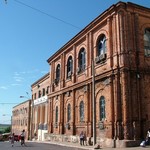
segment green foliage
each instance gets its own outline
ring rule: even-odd
[[[2,134],[3,133],[7,133],[11,131],[11,125],[0,124],[0,133]]]
[[[4,133],[8,133],[11,132],[11,126],[7,127],[4,131]]]

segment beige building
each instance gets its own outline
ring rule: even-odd
[[[48,132],[48,100],[49,88],[50,81],[49,80],[49,73],[47,73],[47,74],[31,85],[32,89],[32,119],[31,123],[32,133],[32,138],[36,138],[38,140],[43,141],[44,139],[44,134]]]
[[[33,113],[33,122],[32,126],[38,140],[53,140],[60,141],[78,142],[78,138],[81,131],[85,132],[87,137],[93,141],[99,143],[104,146],[111,147],[115,146],[120,147],[140,144],[140,140],[145,137],[147,131],[150,126],[150,89],[149,85],[150,81],[150,9],[131,3],[118,2],[118,3],[110,7],[95,19],[47,60],[50,66],[50,72],[32,85]]]
[[[21,103],[13,107],[12,114],[12,133],[15,133],[15,135],[20,135],[23,129],[25,130],[26,140],[30,139],[30,123],[31,117],[30,119],[31,115],[31,100],[27,100],[27,101]]]

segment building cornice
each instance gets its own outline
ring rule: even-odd
[[[122,7],[125,9],[129,8],[127,7],[132,7],[132,6],[137,9],[145,9],[150,11],[150,9],[143,6],[138,5],[134,3],[128,2],[127,3],[123,2],[119,1],[121,2],[118,2],[118,3],[111,6],[102,13],[91,22],[77,34],[71,39],[55,53],[50,57],[49,57],[47,61],[50,65],[52,60],[53,61],[55,59],[64,52],[64,50],[71,46],[74,42],[75,44],[77,40],[78,42],[78,39],[84,38],[82,37],[86,35],[84,34],[87,33],[94,29],[95,28],[95,24],[97,24],[97,22],[103,21],[103,18],[105,18],[105,20],[113,14],[113,12],[117,12],[121,6]]]

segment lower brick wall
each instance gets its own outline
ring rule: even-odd
[[[110,139],[106,138],[104,139],[97,137],[97,139],[96,140],[98,145],[100,145],[100,147],[108,147],[113,148],[118,147],[122,148],[120,147],[131,147],[138,146],[140,145],[140,141],[128,140],[118,140]],[[45,139],[45,141],[61,142],[67,142],[78,143],[80,142],[79,137],[80,136],[65,135],[61,135],[53,134],[45,133],[44,137]],[[93,138],[91,138],[87,137],[87,141],[85,141],[85,144],[88,145],[92,145]]]

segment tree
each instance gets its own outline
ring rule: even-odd
[[[7,127],[4,131],[4,133],[8,133],[11,132],[11,126]]]

